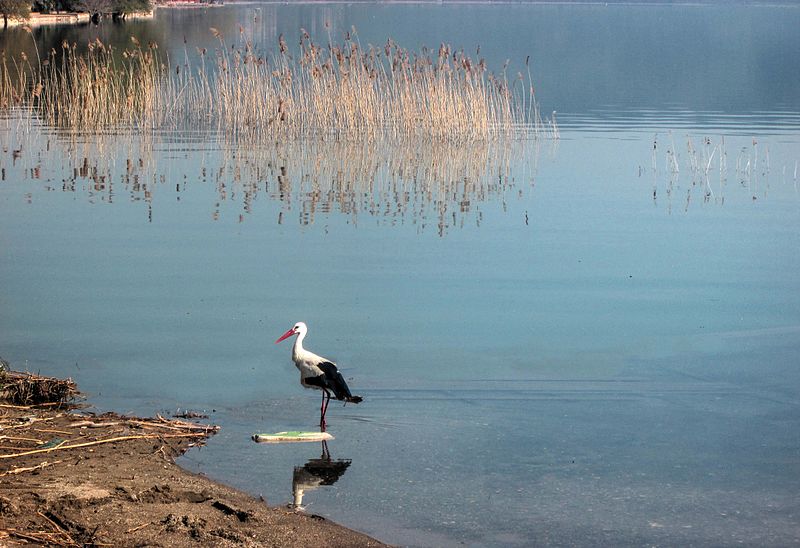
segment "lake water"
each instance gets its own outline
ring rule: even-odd
[[[245,3],[210,10],[160,10],[153,21],[38,29],[39,50],[96,37],[122,45],[134,34],[180,56],[185,45],[214,48],[209,26],[235,37],[240,29],[265,53],[275,48],[278,35],[295,36],[301,27],[322,39],[356,27],[362,43],[384,44],[388,37],[411,49],[447,43],[485,54],[490,67],[521,71],[528,54],[542,112],[557,111],[561,139],[482,145],[287,142],[271,146],[235,147],[211,132],[144,135],[123,132],[67,138],[53,129],[3,120],[0,169],[0,354],[19,369],[75,378],[98,410],[140,413],[206,412],[223,429],[202,448],[183,456],[180,464],[282,505],[292,501],[294,485],[313,480],[319,444],[258,445],[248,439],[255,432],[313,428],[318,418],[318,394],[301,390],[288,343],[272,343],[298,319],[310,324],[306,347],[335,359],[363,404],[329,409],[331,467],[323,486],[306,485],[303,502],[308,510],[395,544],[420,546],[635,545],[795,545],[800,543],[800,251],[800,32],[800,8],[775,6],[509,5],[286,5]],[[9,30],[0,39],[8,51],[32,50],[29,35]]]

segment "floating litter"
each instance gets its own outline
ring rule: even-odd
[[[288,431],[284,431],[270,434],[261,433],[252,435],[252,441],[260,443],[297,442],[311,442],[326,441],[334,439],[332,435],[326,432]]]

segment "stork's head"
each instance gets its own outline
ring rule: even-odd
[[[297,322],[294,326],[285,333],[277,340],[276,339],[276,344],[286,339],[291,336],[296,335],[304,335],[307,331],[307,327],[305,323],[301,322]]]

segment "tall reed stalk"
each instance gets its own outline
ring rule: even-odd
[[[84,54],[77,53],[75,43],[62,42],[61,51],[52,50],[48,59],[41,69],[42,88],[37,106],[46,123],[80,131],[93,130],[113,126],[131,125],[152,127],[159,126],[166,121],[162,104],[163,98],[162,85],[166,68],[159,60],[154,45],[144,48],[134,39],[132,48],[121,53],[121,58],[110,48],[97,39],[88,44],[88,51]]]

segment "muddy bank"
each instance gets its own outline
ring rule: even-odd
[[[217,432],[214,426],[160,417],[147,419],[110,414],[94,415],[57,405],[22,405],[0,399],[0,545],[42,544],[64,546],[385,546],[377,541],[320,517],[269,506],[264,502],[176,466],[174,459]]]

